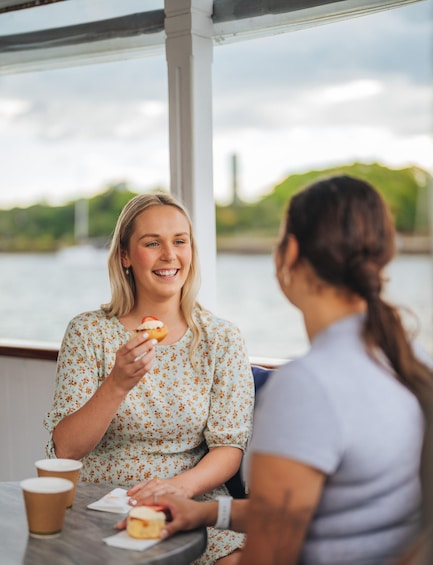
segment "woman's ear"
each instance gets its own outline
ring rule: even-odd
[[[291,274],[294,267],[295,266],[299,256],[299,246],[296,237],[292,235],[289,235],[287,241],[284,251],[280,252],[276,250],[274,259],[276,268],[276,275],[281,288],[285,292],[290,287],[291,281]]]
[[[129,268],[130,266],[130,262],[128,258],[126,250],[122,250],[121,253],[121,259],[122,267],[125,268]]]
[[[284,255],[284,263],[290,271],[295,266],[297,261],[299,257],[299,245],[296,237],[292,233],[288,237],[288,241],[286,247]]]

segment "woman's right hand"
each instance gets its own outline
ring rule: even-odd
[[[64,417],[53,431],[53,440],[57,457],[80,459],[90,453],[101,440],[106,432],[121,403],[130,391],[143,377],[150,369],[153,363],[155,355],[155,340],[148,340],[148,334],[143,333],[136,336],[117,350],[113,369],[93,395],[79,409]]]
[[[124,392],[129,392],[143,377],[150,369],[154,361],[155,355],[155,346],[157,342],[155,339],[149,340],[147,332],[136,336],[130,340],[124,345],[118,349],[114,366],[107,380],[111,381],[112,384]]]

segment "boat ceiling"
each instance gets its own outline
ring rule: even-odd
[[[144,4],[133,0],[124,0],[120,3],[123,15],[110,15],[108,8],[111,3],[90,2],[86,0],[0,0],[0,75],[31,70],[40,70],[156,54],[163,54],[165,43],[163,0],[147,1],[145,6],[157,8],[137,11]],[[421,0],[213,0],[213,38],[215,45],[292,31],[423,1]],[[192,2],[195,11],[198,3]]]

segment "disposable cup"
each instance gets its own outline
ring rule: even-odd
[[[44,459],[36,461],[35,464],[37,471],[38,477],[55,477],[69,479],[73,484],[73,489],[69,493],[66,504],[67,509],[72,507],[82,465],[81,461],[70,459],[53,458],[51,459]]]
[[[32,537],[45,539],[59,536],[63,527],[66,510],[66,505],[69,494],[73,488],[73,482],[64,478],[52,477],[36,477],[23,480],[20,484],[23,494],[27,518],[29,535]]]

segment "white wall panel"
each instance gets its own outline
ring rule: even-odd
[[[18,480],[35,475],[34,461],[45,456],[45,445],[47,441],[48,435],[43,426],[43,420],[46,412],[50,409],[51,405],[55,381],[55,362],[51,361],[5,357],[0,357],[0,481]]]

